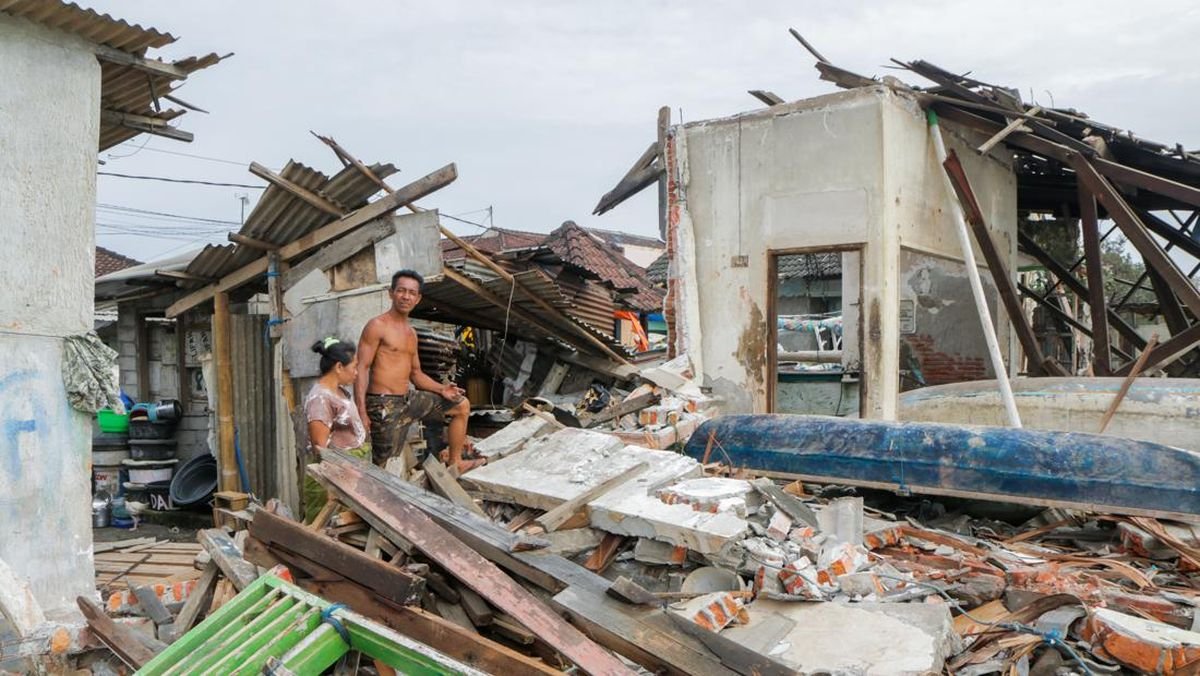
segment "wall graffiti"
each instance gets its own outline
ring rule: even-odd
[[[46,419],[46,409],[35,387],[29,387],[31,383],[38,381],[40,374],[33,369],[25,369],[0,377],[0,401],[11,402],[0,407],[0,433],[4,438],[3,461],[10,477],[17,480],[21,475],[21,463],[20,448],[22,437],[28,434],[44,435],[44,430],[39,430],[39,422]]]

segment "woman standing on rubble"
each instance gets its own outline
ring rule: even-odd
[[[320,355],[320,377],[310,390],[304,401],[304,410],[307,422],[309,462],[319,462],[322,449],[334,448],[370,461],[371,451],[364,427],[350,389],[357,376],[356,344],[329,337],[315,343],[311,349]],[[307,522],[311,521],[325,504],[327,497],[325,490],[307,473],[304,478],[303,505]]]

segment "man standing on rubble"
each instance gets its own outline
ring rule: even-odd
[[[390,290],[391,309],[370,320],[363,329],[358,346],[359,369],[355,390],[355,399],[361,418],[366,422],[371,439],[373,461],[381,466],[402,449],[412,423],[416,421],[439,422],[449,415],[447,462],[463,473],[484,463],[483,459],[463,457],[470,406],[462,390],[452,383],[442,384],[422,372],[418,355],[418,337],[409,322],[409,314],[420,303],[424,277],[408,269],[394,273]]]

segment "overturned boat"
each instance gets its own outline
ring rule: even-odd
[[[1200,378],[1136,378],[1105,431],[1105,435],[1139,440],[1200,451]],[[1096,432],[1106,411],[1116,396],[1124,378],[1067,378],[1019,378],[1011,381],[1015,400],[1024,428],[1070,432]],[[903,393],[900,397],[898,418],[907,421],[984,425],[1006,425],[1004,406],[995,380],[982,380],[927,387]]]
[[[698,459],[723,462],[768,476],[887,489],[902,493],[930,494],[1193,521],[1200,520],[1200,453],[1150,442],[1084,433],[916,422],[884,422],[817,416],[771,415],[724,415],[701,424],[688,442],[684,453]]]

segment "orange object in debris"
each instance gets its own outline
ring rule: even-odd
[[[633,334],[634,343],[639,352],[643,352],[649,350],[649,343],[648,336],[640,321],[636,313],[629,311],[614,311],[614,318],[618,320],[624,320],[630,323]]]
[[[1081,633],[1083,639],[1091,643],[1095,652],[1143,673],[1170,674],[1193,674],[1200,666],[1200,634],[1157,622],[1151,621],[1105,609],[1096,609],[1088,618]]]

